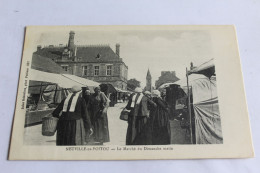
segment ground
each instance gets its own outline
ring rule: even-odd
[[[104,144],[107,145],[125,145],[126,132],[127,128],[127,122],[119,119],[120,113],[122,110],[126,105],[126,103],[118,103],[113,107],[109,107],[108,112],[108,121],[110,136],[110,142]],[[41,125],[29,126],[31,127],[26,127],[24,133],[24,144],[27,145],[56,145],[56,135],[50,137],[44,136],[42,136],[41,131],[42,126]]]
[[[127,122],[119,119],[120,113],[122,110],[126,105],[126,103],[118,103],[113,107],[109,107],[108,112],[108,121],[110,137],[110,142],[103,144],[106,145],[125,145],[125,141],[127,128]],[[30,126],[31,127],[26,127],[24,133],[24,144],[27,145],[56,145],[56,137],[55,135],[50,137],[44,136],[42,136],[41,131],[41,123],[40,125]],[[189,142],[189,133],[185,131],[186,130],[180,128],[180,123],[174,120],[170,122],[171,126],[171,143],[174,144],[188,144]]]

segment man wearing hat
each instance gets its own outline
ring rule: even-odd
[[[86,103],[84,99],[82,98],[81,87],[79,86],[73,86],[71,89],[72,93],[69,94],[66,99],[63,100],[53,112],[52,115],[55,117],[59,118],[58,124],[57,126],[56,145],[82,145],[86,144],[85,138],[87,133],[90,132],[90,136],[93,132],[92,127],[89,115],[88,115]],[[61,112],[61,116],[59,116],[60,114]]]

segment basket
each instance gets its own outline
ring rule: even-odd
[[[53,136],[55,134],[57,126],[58,120],[58,118],[54,117],[45,117],[41,120],[43,120],[42,123],[42,135],[45,136]]]
[[[129,111],[125,108],[124,108],[121,113],[120,116],[120,120],[127,121],[128,121],[128,117],[130,113],[130,111]]]

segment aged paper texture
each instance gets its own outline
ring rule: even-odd
[[[213,158],[248,158],[254,156],[248,115],[235,28],[234,26],[223,26],[26,26],[26,31],[13,126],[9,156],[9,160],[129,160],[152,159],[190,159]]]

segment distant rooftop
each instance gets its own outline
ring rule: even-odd
[[[77,58],[81,59],[82,62],[122,62],[122,59],[113,51],[109,45],[110,44],[102,44],[100,45],[76,45],[75,48],[76,54],[75,54]],[[64,48],[68,47],[65,45],[48,45],[50,46],[45,46],[42,48],[39,49],[34,53],[40,55],[53,59],[58,60],[60,59],[61,60]]]
[[[64,70],[63,70],[61,66],[57,64],[52,60],[48,58],[35,54],[33,54],[31,68],[37,70],[51,73],[64,74],[69,73]]]

